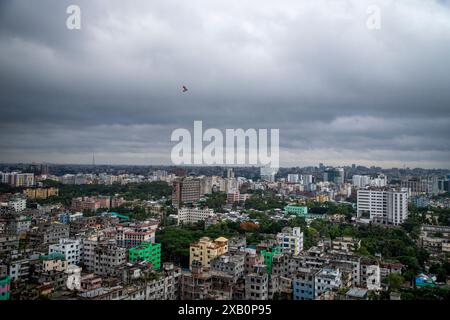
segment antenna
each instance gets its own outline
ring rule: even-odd
[[[94,168],[95,164],[95,153],[93,153],[92,160],[92,165]]]

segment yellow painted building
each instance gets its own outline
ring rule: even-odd
[[[66,271],[68,265],[64,255],[60,253],[52,253],[52,254],[41,256],[40,259],[42,262],[43,271],[45,272],[56,271]]]
[[[28,188],[23,191],[24,194],[30,199],[46,199],[46,198],[59,195],[59,189],[57,188]]]
[[[318,194],[317,196],[316,194],[315,201],[316,201],[320,203],[322,203],[330,201],[330,199],[328,195],[322,194]]]
[[[191,269],[193,260],[200,261],[204,269],[209,269],[211,260],[228,252],[228,239],[221,237],[218,238],[213,241],[207,237],[202,237],[199,241],[190,245],[190,257],[189,264]]]

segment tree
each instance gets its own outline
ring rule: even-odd
[[[250,221],[245,221],[247,222],[242,222],[239,227],[243,230],[248,232],[252,231],[253,232],[259,230],[259,225],[255,223]]]
[[[221,192],[216,192],[211,194],[207,195],[207,198],[205,204],[208,208],[214,209],[216,212],[222,209],[222,208],[226,203],[227,196],[225,193]]]
[[[429,270],[431,274],[432,274],[436,275],[438,283],[439,282],[445,282],[447,277],[447,273],[445,268],[444,268],[442,264],[438,263],[435,263],[431,265]]]
[[[400,274],[394,273],[392,273],[388,275],[387,279],[387,283],[389,287],[389,289],[396,291],[400,289],[405,280]]]

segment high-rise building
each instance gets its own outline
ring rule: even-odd
[[[0,183],[8,184],[15,187],[30,187],[34,185],[34,174],[32,173],[5,172],[7,173],[0,172]]]
[[[377,178],[372,178],[368,175],[353,175],[352,178],[352,183],[354,187],[359,188],[363,188],[369,186],[381,188],[387,186],[387,178],[385,175],[381,174],[376,177]]]
[[[200,190],[200,180],[192,177],[183,178],[177,179],[173,181],[172,190],[172,205],[177,208],[181,207],[183,203],[184,204],[190,204],[195,202],[199,200],[201,195]]]
[[[329,182],[331,182],[340,185],[344,183],[345,181],[345,173],[343,168],[327,168],[324,173],[324,181]]]
[[[388,190],[384,189],[376,189],[369,188],[357,190],[357,214],[359,218],[367,214],[372,221],[388,224],[398,225],[404,222],[408,216],[408,192],[406,188]]]
[[[40,175],[48,175],[49,173],[49,169],[48,164],[41,164],[40,167]]]
[[[260,174],[261,180],[269,182],[274,182],[275,180],[275,176],[278,170],[274,168],[268,167],[261,167],[260,170]]]
[[[419,177],[414,177],[402,181],[401,184],[402,188],[407,188],[410,196],[415,196],[423,194],[426,194],[428,190],[428,185],[426,180],[418,178]]]
[[[200,182],[200,195],[203,196],[206,194],[210,194],[212,193],[213,185],[212,177],[204,176],[200,177],[199,176]]]
[[[235,173],[233,169],[234,168],[228,168],[227,171],[227,178],[235,178]]]
[[[370,180],[370,185],[374,187],[386,187],[387,185],[387,177],[383,174],[379,174],[377,177]]]
[[[240,201],[240,192],[238,190],[234,189],[235,190],[230,190],[227,194],[227,204],[229,205],[233,205],[235,203]]]
[[[287,178],[287,182],[290,183],[298,183],[299,181],[299,175],[297,174],[288,174]]]
[[[302,180],[304,185],[308,185],[313,183],[313,176],[309,174],[307,175],[301,175],[301,179],[299,180]]]
[[[352,178],[352,182],[353,186],[359,188],[363,188],[370,185],[370,176],[366,175],[353,175]]]

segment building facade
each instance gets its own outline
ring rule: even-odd
[[[277,241],[281,248],[283,253],[289,253],[294,255],[298,255],[303,249],[303,233],[298,226],[293,228],[284,228],[281,233],[277,233]]]
[[[179,208],[178,211],[177,223],[179,224],[196,223],[200,221],[204,221],[213,216],[215,214],[214,213],[213,209],[188,208]]]
[[[78,239],[60,239],[59,243],[55,244],[49,245],[49,251],[48,249],[49,254],[58,253],[62,254],[65,258],[69,266],[70,265],[79,265],[82,260],[82,250],[83,250],[81,241]]]
[[[221,237],[214,240],[214,241],[207,237],[202,237],[199,241],[190,245],[190,267],[191,269],[194,261],[199,261],[203,268],[207,270],[209,269],[211,260],[228,252],[228,239]]]
[[[369,188],[365,189],[361,189],[357,191],[357,213],[358,217],[366,217],[375,222],[386,224],[398,225],[403,223],[408,218],[408,192],[406,188],[398,189],[392,189],[388,190],[384,189],[376,189]]]
[[[179,178],[173,181],[172,188],[172,204],[175,208],[179,208],[184,204],[191,204],[199,200],[201,195],[201,183],[200,179],[193,178],[189,177]]]
[[[133,263],[139,261],[146,261],[151,263],[153,269],[161,269],[161,243],[149,243],[143,242],[141,245],[130,249],[129,250],[128,260]]]

